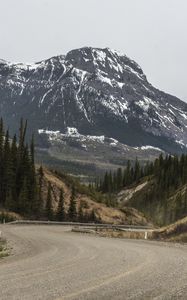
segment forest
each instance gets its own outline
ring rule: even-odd
[[[96,189],[101,192],[112,195],[112,194],[116,195],[123,189],[130,189],[143,182],[147,183],[146,187],[141,191],[136,193],[136,195],[125,205],[128,205],[136,208],[144,213],[153,220],[160,223],[161,225],[168,224],[186,216],[187,216],[187,155],[183,153],[180,157],[176,155],[165,155],[161,154],[154,162],[148,162],[144,165],[141,165],[137,159],[135,162],[128,161],[126,168],[120,168],[113,172],[106,172],[104,178],[96,183]]]
[[[9,130],[5,130],[2,118],[0,121],[0,207],[3,212],[0,216],[0,219],[6,218],[6,214],[4,210],[17,213],[24,217],[30,217],[28,218],[61,221],[82,221],[89,222],[97,220],[94,211],[86,214],[83,211],[82,202],[77,208],[76,197],[77,192],[72,180],[71,189],[71,195],[68,208],[65,211],[64,198],[64,192],[62,188],[59,192],[58,207],[54,212],[52,201],[52,187],[50,182],[48,182],[47,193],[46,198],[43,192],[44,176],[43,167],[41,166],[36,169],[35,162],[35,152],[34,139],[33,135],[29,144],[26,140],[27,121],[20,120],[19,137],[15,135],[12,140],[9,135]]]

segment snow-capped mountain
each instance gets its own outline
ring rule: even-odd
[[[175,152],[186,149],[187,141],[187,104],[175,97],[167,94],[153,87],[148,81],[140,66],[126,56],[108,48],[104,49],[87,47],[70,51],[67,55],[58,56],[33,64],[10,63],[0,59],[0,113],[11,129],[16,127],[21,117],[27,118],[32,129],[38,133],[47,135],[47,131],[58,131],[63,135],[70,128],[74,128],[83,136],[102,136],[116,140],[120,143],[134,147],[157,147],[170,152]]]

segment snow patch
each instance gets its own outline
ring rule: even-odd
[[[184,147],[187,147],[187,143],[186,145],[183,140],[176,140],[176,144],[177,143]]]
[[[81,135],[79,134],[77,128],[71,127],[67,127],[66,131],[66,135],[69,136],[76,136],[76,137]]]
[[[92,49],[93,54],[95,59],[100,62],[100,63],[104,68],[105,64],[106,54],[104,51],[97,49]]]
[[[41,105],[44,101],[47,96],[52,90],[51,88],[50,90],[49,90],[44,94],[39,103],[39,106],[41,106]]]
[[[149,145],[145,145],[147,146],[143,146],[142,145],[141,150],[153,150],[157,151],[162,152],[162,150],[160,148],[151,146]]]
[[[150,107],[150,105],[151,105],[158,109],[159,107],[160,106],[151,99],[145,96],[143,96],[143,100],[139,100],[138,102],[134,102],[145,111],[147,112]]]
[[[105,77],[100,73],[102,72],[98,72],[97,76],[98,74],[98,78],[101,82],[106,83],[112,87],[113,87],[112,81],[107,77]]]
[[[49,135],[56,135],[60,133],[60,131],[55,131],[42,129],[38,129],[38,133],[40,134],[44,134],[42,133]]]
[[[78,139],[83,142],[88,141],[92,141],[102,143],[104,143],[105,139],[105,137],[104,135],[100,136],[84,135],[83,135],[79,133],[77,128],[73,127],[67,127],[66,132],[65,134],[64,134],[59,131],[54,131],[42,129],[39,129],[38,132],[40,134],[44,134],[48,135],[50,140],[62,139],[63,141],[63,138],[67,138],[69,137],[73,138]]]

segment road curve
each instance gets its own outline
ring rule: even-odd
[[[0,228],[6,236],[12,249],[12,255],[0,261],[0,299],[7,300],[40,300],[91,299],[95,300],[100,299],[120,299],[124,300],[129,299],[187,299],[187,246],[175,245],[146,241],[125,240],[104,238],[84,234],[80,234],[69,232],[64,226],[10,225],[5,225]]]

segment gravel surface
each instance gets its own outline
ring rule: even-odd
[[[44,300],[87,299],[102,299],[111,300],[120,299],[124,300],[129,299],[187,299],[187,246],[177,245],[155,242],[135,240],[125,240],[105,238],[85,234],[73,233],[66,228],[61,226],[25,225],[4,225],[0,229],[9,241],[9,247],[13,248],[10,256],[0,261],[0,299],[23,300],[36,300],[40,299]]]

